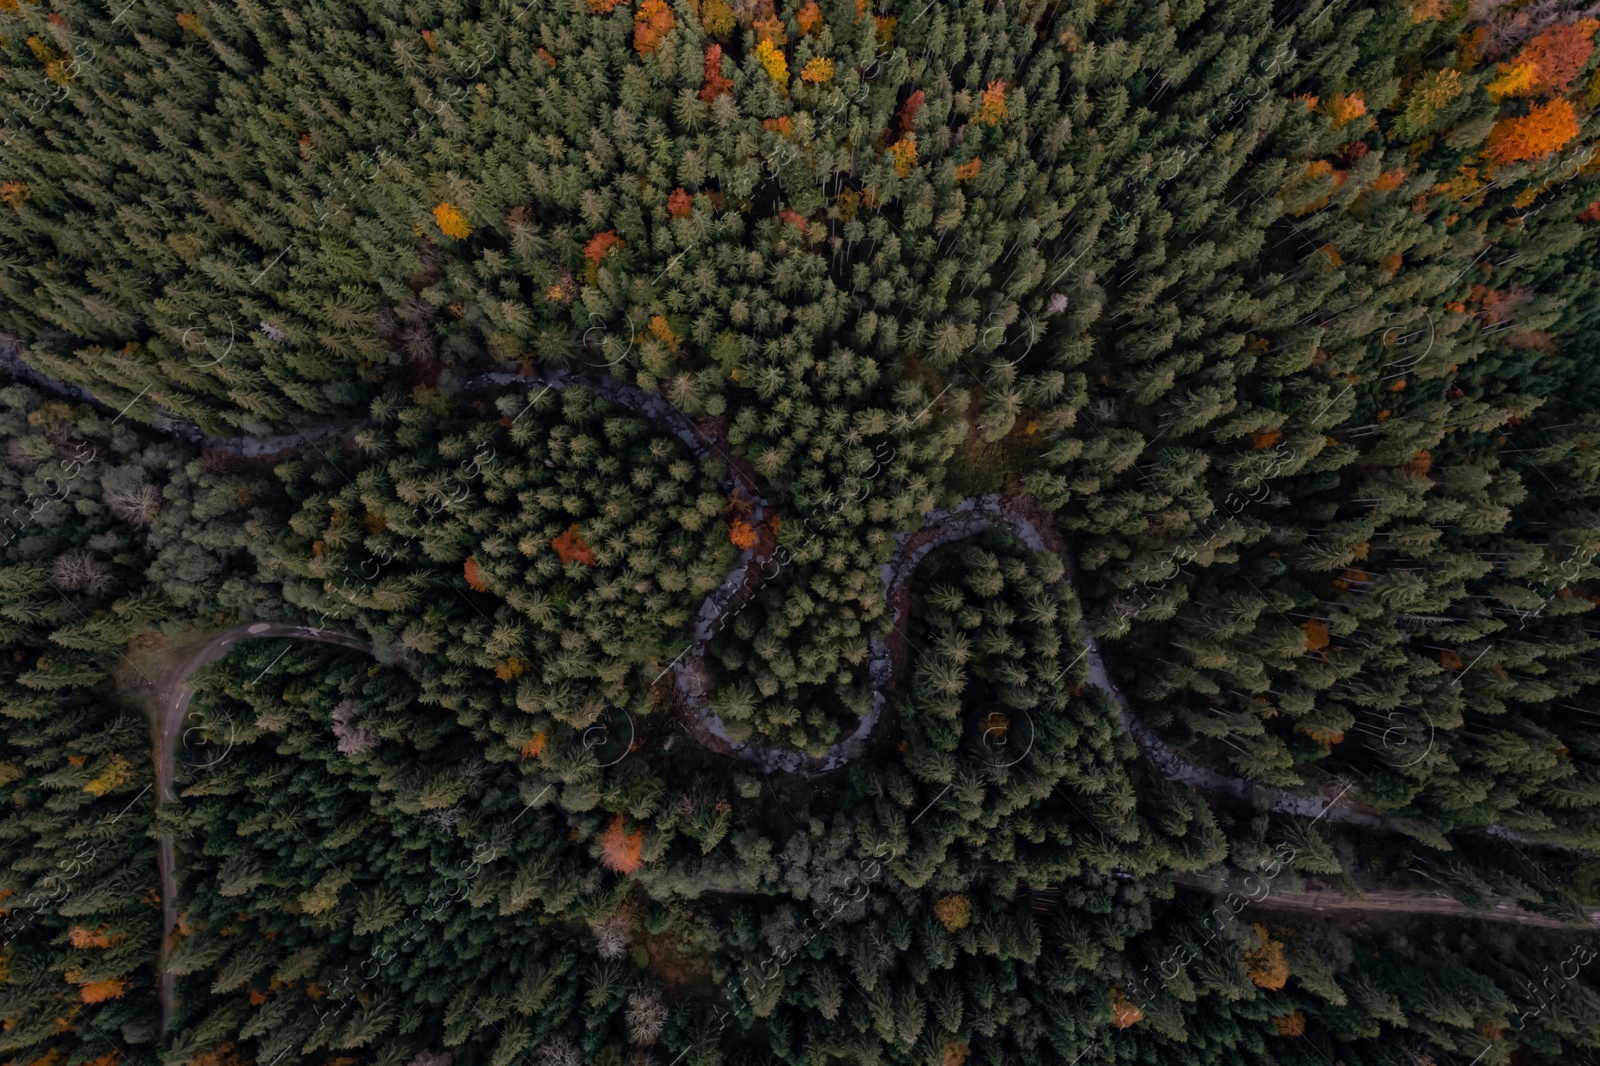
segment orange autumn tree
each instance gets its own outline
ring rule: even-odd
[[[575,561],[588,566],[597,566],[597,561],[590,547],[580,536],[578,523],[574,522],[561,534],[552,540],[552,546],[564,566]]]
[[[809,59],[804,66],[801,73],[802,81],[813,84],[824,84],[831,81],[835,72],[834,61],[830,58],[820,56]]]
[[[500,680],[508,682],[525,674],[532,664],[526,659],[518,657],[511,657],[499,663],[495,668],[496,677]]]
[[[82,1001],[86,1004],[95,1004],[122,997],[126,990],[125,982],[120,978],[113,978],[105,980],[87,983],[79,987]]]
[[[229,1041],[212,1050],[200,1053],[191,1060],[187,1066],[247,1066],[251,1059],[243,1055],[233,1042]]]
[[[1331,176],[1334,182],[1333,189],[1341,188],[1347,180],[1347,171],[1334,167],[1331,161],[1323,159],[1313,161],[1307,165],[1305,176],[1309,179],[1318,179]],[[1297,217],[1319,210],[1328,204],[1332,195],[1332,189],[1328,194],[1294,212]]]
[[[1595,31],[1600,28],[1600,20],[1586,18],[1570,24],[1551,27],[1530,40],[1511,63],[1500,65],[1498,78],[1486,88],[1494,96],[1556,95],[1568,92],[1572,82],[1582,71],[1593,52]]]
[[[490,590],[487,584],[483,582],[475,557],[469,556],[463,567],[465,580],[472,590],[481,592]]]
[[[964,1066],[970,1055],[970,1045],[966,1042],[949,1041],[943,1047],[941,1066]]]
[[[803,238],[807,235],[808,229],[807,219],[791,209],[785,208],[779,212],[779,218],[784,222],[794,227]]]
[[[642,866],[643,831],[625,832],[623,816],[618,814],[601,837],[601,863],[612,871],[625,875],[633,873]]]
[[[824,24],[824,16],[816,0],[807,0],[796,15],[796,19],[802,35],[808,35],[821,29]]]
[[[675,26],[675,19],[667,0],[644,0],[635,15],[636,24],[634,46],[640,56],[652,55],[658,48],[660,43]]]
[[[613,248],[624,248],[627,244],[613,230],[594,234],[585,245],[584,252],[586,262],[584,277],[586,283],[593,284],[597,283],[599,269],[602,262]]]
[[[768,43],[781,49],[787,42],[787,30],[784,20],[773,11],[770,1],[763,6],[758,4],[755,12],[765,10],[765,17],[755,18],[752,28],[759,43]]]
[[[902,132],[907,134],[912,133],[916,116],[925,103],[926,95],[924,90],[918,89],[910,95],[902,106],[899,115],[899,122]]]
[[[125,933],[109,934],[109,924],[102,923],[97,929],[91,930],[76,926],[69,928],[69,939],[73,946],[79,948],[104,948],[114,946],[127,938]]]
[[[684,338],[674,333],[667,318],[661,315],[651,317],[647,327],[649,333],[663,344],[670,352],[677,353]]]
[[[586,261],[592,264],[598,264],[606,255],[611,248],[621,246],[625,243],[614,231],[605,231],[594,235],[585,245],[584,254]]]
[[[1305,1017],[1303,1011],[1295,1010],[1288,1014],[1273,1017],[1274,1026],[1279,1036],[1296,1037],[1303,1035],[1305,1028]]]
[[[1541,104],[1535,104],[1526,116],[1504,119],[1494,123],[1484,152],[1496,163],[1503,164],[1541,158],[1561,148],[1579,135],[1580,129],[1572,104],[1563,97]]]
[[[1333,128],[1340,128],[1367,114],[1367,105],[1361,92],[1354,92],[1331,97],[1326,104],[1332,117]]]
[[[1382,172],[1372,185],[1373,189],[1380,191],[1393,191],[1400,187],[1406,176],[1406,171],[1405,167],[1401,167]]]
[[[741,488],[736,486],[725,510],[730,513],[729,524],[729,534],[730,542],[741,551],[748,551],[755,547],[759,541],[759,533],[750,519],[754,509],[754,503]]]
[[[1129,1028],[1144,1018],[1144,1012],[1125,995],[1120,987],[1113,987],[1112,992],[1113,1005],[1111,1023],[1114,1028],[1121,1029]]]
[[[733,81],[722,74],[723,51],[721,44],[712,44],[706,48],[704,58],[704,84],[698,97],[709,106],[719,95],[731,95]]]
[[[1006,96],[1007,83],[1003,80],[995,80],[990,82],[982,93],[981,102],[975,121],[981,124],[994,126],[1006,119],[1008,115]]]
[[[731,543],[742,551],[747,551],[755,547],[758,541],[758,535],[752,524],[747,518],[740,517],[733,519],[730,523],[729,536]]]

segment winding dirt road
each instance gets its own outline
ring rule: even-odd
[[[690,733],[704,746],[753,764],[763,770],[815,776],[836,770],[860,754],[908,666],[907,617],[914,573],[931,551],[997,527],[1009,529],[1034,550],[1051,552],[1063,563],[1062,593],[1078,598],[1079,587],[1074,555],[1049,519],[1024,497],[994,494],[965,500],[952,510],[931,512],[918,530],[898,533],[894,552],[882,569],[883,590],[891,621],[890,632],[872,641],[869,661],[874,703],[850,735],[820,755],[730,739],[726,723],[711,710],[704,663],[712,638],[755,589],[775,550],[769,539],[744,552],[722,583],[707,597],[696,617],[690,647],[672,665],[674,695]],[[1120,721],[1144,757],[1166,777],[1201,790],[1227,794],[1259,808],[1372,828],[1393,829],[1391,821],[1338,795],[1307,796],[1258,785],[1208,769],[1169,748],[1135,716],[1131,702],[1108,672],[1098,639],[1080,619],[1077,634],[1087,661],[1087,683],[1104,690],[1118,705]],[[653,423],[683,442],[700,461],[717,460],[724,465],[723,490],[739,490],[752,504],[752,525],[760,525],[769,511],[749,464],[733,453],[718,425],[696,422],[663,397],[594,373],[535,369],[523,372],[495,371],[474,376],[450,390],[458,394],[494,387],[564,389],[577,384]],[[240,640],[290,638],[324,642],[371,654],[371,643],[343,633],[284,623],[258,622],[243,624],[161,652],[153,680],[141,684],[151,702],[159,804],[172,801],[175,750],[193,691],[184,682],[193,672],[221,658]],[[1509,901],[1495,901],[1488,912],[1474,910],[1443,894],[1424,892],[1376,892],[1355,900],[1320,891],[1270,896],[1258,906],[1313,911],[1355,910],[1468,915],[1538,926],[1563,927],[1560,921],[1522,911]],[[160,989],[163,1028],[171,1015],[173,980],[165,964],[178,919],[172,834],[163,832],[159,843],[164,925]],[[302,435],[206,439],[207,444],[248,456],[261,456],[297,447],[309,438]],[[1202,878],[1180,874],[1178,884],[1208,890],[1216,886]],[[1498,826],[1490,829],[1499,837],[1536,844]],[[312,426],[312,436],[340,433],[339,426]]]
[[[176,751],[193,692],[186,680],[200,669],[223,658],[241,640],[292,638],[332,644],[372,655],[372,644],[342,633],[294,624],[258,622],[243,624],[170,647],[146,651],[140,656],[146,663],[141,680],[135,686],[150,710],[157,792],[156,809],[173,800]],[[170,1019],[174,982],[167,963],[178,921],[174,836],[170,831],[162,831],[157,844],[163,912],[163,934],[159,964],[159,997],[163,1032]]]
[[[1245,901],[1244,906],[1261,910],[1308,912],[1322,914],[1346,913],[1359,914],[1396,913],[1479,919],[1533,927],[1569,930],[1584,927],[1577,919],[1567,920],[1527,911],[1514,901],[1503,897],[1491,897],[1484,908],[1475,908],[1443,892],[1426,890],[1385,890],[1363,891],[1359,896],[1348,896],[1327,887],[1309,887],[1297,892],[1273,892],[1269,888],[1260,900],[1249,900],[1245,889],[1229,885],[1226,881],[1197,874],[1174,874],[1171,879],[1180,886],[1221,896],[1235,893]],[[1590,926],[1600,926],[1600,907],[1588,907],[1583,910]]]
[[[860,754],[908,666],[906,622],[912,579],[922,559],[935,549],[998,527],[1009,529],[1033,549],[1053,553],[1064,566],[1063,593],[1081,599],[1074,554],[1048,517],[1025,497],[994,494],[965,500],[952,510],[930,512],[920,529],[897,534],[894,554],[882,569],[883,589],[891,620],[891,632],[872,641],[868,664],[874,703],[850,734],[819,756],[793,749],[732,740],[725,722],[712,710],[705,662],[712,638],[759,586],[776,547],[769,540],[743,552],[734,567],[697,613],[690,647],[671,665],[675,701],[691,734],[704,746],[753,764],[765,772],[799,773],[810,778],[836,770]],[[1122,728],[1132,736],[1139,750],[1165,777],[1203,791],[1227,795],[1261,809],[1377,829],[1399,830],[1392,820],[1340,794],[1304,795],[1216,772],[1171,749],[1136,717],[1131,702],[1108,672],[1098,638],[1080,621],[1077,634],[1087,660],[1087,683],[1106,691],[1117,704]],[[753,503],[752,525],[760,525],[770,510],[749,463],[734,454],[718,424],[698,422],[674,407],[666,397],[591,371],[539,368],[512,363],[510,369],[480,373],[448,388],[457,395],[493,388],[565,389],[579,384],[680,439],[700,461],[717,460],[725,466],[722,487],[731,494],[736,489]],[[211,444],[259,456],[304,444],[301,437],[208,439]],[[1515,843],[1544,846],[1538,841],[1493,825],[1489,834]]]
[[[868,666],[875,698],[850,735],[820,755],[731,739],[726,724],[710,707],[705,659],[712,639],[765,579],[775,546],[769,540],[747,550],[698,612],[689,649],[672,665],[675,701],[690,732],[703,745],[771,771],[816,776],[838,769],[860,754],[907,669],[907,617],[912,579],[927,553],[998,526],[1013,531],[1031,548],[1056,555],[1064,568],[1064,591],[1080,599],[1074,555],[1047,516],[1025,498],[989,494],[928,515],[920,528],[899,533],[892,557],[883,566],[883,595],[890,611],[891,631],[872,641]],[[371,642],[317,627],[260,621],[145,653],[152,669],[138,685],[150,708],[159,807],[173,800],[174,758],[194,690],[185,683],[194,672],[220,659],[240,640],[295,639],[327,643],[372,655]],[[1088,682],[1110,694],[1138,750],[1166,778],[1280,812],[1377,829],[1392,829],[1391,821],[1338,795],[1300,795],[1217,773],[1172,750],[1134,716],[1133,705],[1106,668],[1099,641],[1080,620],[1077,633],[1088,663]],[[689,419],[663,396],[584,371],[483,372],[450,390],[462,394],[498,387],[563,389],[578,383],[682,440],[698,459],[723,463],[725,491],[737,489],[753,502],[752,525],[760,525],[770,510],[748,463],[734,454],[719,426]],[[1440,892],[1373,892],[1354,900],[1320,890],[1272,895],[1255,906],[1313,912],[1384,911],[1481,917],[1544,927],[1564,927],[1558,920],[1524,911],[1509,901],[1492,901],[1490,911],[1476,911]],[[160,989],[163,1030],[171,1017],[173,978],[166,964],[178,923],[178,888],[171,831],[158,841],[163,925]],[[213,440],[188,426],[162,426],[168,432],[243,456],[267,456],[346,431],[346,427],[319,424],[300,434]],[[0,363],[35,384],[82,393],[40,377],[7,345]],[[1198,876],[1178,876],[1178,885],[1216,891],[1216,885]],[[1539,844],[1493,825],[1493,837]]]

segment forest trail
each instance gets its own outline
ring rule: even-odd
[[[291,638],[331,644],[371,655],[371,643],[336,631],[291,624],[258,622],[244,624],[144,654],[145,680],[138,685],[157,713],[152,715],[159,804],[171,801],[179,730],[195,692],[186,681],[195,672],[223,658],[241,640]],[[1532,927],[1572,930],[1580,924],[1526,911],[1512,900],[1496,897],[1484,908],[1474,908],[1442,892],[1422,890],[1371,890],[1351,898],[1332,889],[1318,887],[1270,894],[1245,904],[1260,909],[1326,913],[1431,915],[1480,919]],[[981,533],[985,522],[1007,517],[1025,541],[1037,535],[1049,551],[1046,536],[1016,501],[989,496],[982,501],[965,501],[963,508],[930,516],[922,531],[902,543],[908,567],[895,593],[903,599],[916,562],[936,547]],[[160,868],[164,931],[160,961],[159,998],[163,1031],[170,1017],[174,980],[166,965],[178,919],[174,843],[171,832],[160,834],[158,858]],[[1173,882],[1183,887],[1222,896],[1229,892],[1227,882],[1194,874],[1173,874]],[[1600,907],[1584,910],[1590,924],[1600,927]],[[733,887],[721,891],[745,893],[746,889]],[[1196,779],[1209,784],[1209,776]]]
[[[910,638],[906,629],[913,578],[922,560],[935,549],[979,535],[992,527],[1010,529],[1032,550],[1050,552],[1064,565],[1063,592],[1081,600],[1074,556],[1053,524],[1025,498],[995,494],[965,499],[953,509],[930,512],[919,530],[897,534],[895,552],[882,569],[883,592],[891,621],[891,633],[872,640],[869,667],[874,696],[873,707],[852,733],[819,757],[796,751],[748,744],[727,745],[723,721],[710,709],[704,681],[692,664],[705,653],[700,633],[689,662],[677,664],[679,703],[689,713],[691,731],[702,744],[757,764],[765,771],[798,772],[812,777],[835,770],[855,757],[876,725],[898,679],[907,674]],[[1173,751],[1134,715],[1132,703],[1108,671],[1098,639],[1080,619],[1077,637],[1087,663],[1088,684],[1106,691],[1117,704],[1123,729],[1132,735],[1140,751],[1167,778],[1203,790],[1222,793],[1279,812],[1376,828],[1388,825],[1384,817],[1335,796],[1304,796],[1217,773]],[[707,742],[706,733],[723,743]]]
[[[346,634],[295,624],[257,622],[244,624],[160,648],[146,649],[137,653],[139,680],[130,684],[125,674],[122,687],[145,705],[150,716],[157,789],[156,806],[172,802],[176,752],[181,727],[195,690],[186,681],[198,670],[223,658],[237,641],[256,639],[294,638],[338,645],[372,655],[372,644]],[[158,993],[163,1031],[170,1020],[174,981],[167,964],[178,919],[174,837],[170,831],[163,831],[157,841],[163,915],[163,937],[160,948]]]
[[[992,494],[968,498],[952,509],[930,512],[919,529],[897,534],[895,552],[882,568],[883,590],[891,619],[891,632],[872,641],[869,661],[874,703],[850,734],[820,755],[732,740],[722,719],[711,709],[704,663],[711,639],[755,591],[775,551],[770,543],[747,550],[697,614],[691,643],[672,665],[675,697],[688,731],[706,748],[753,763],[764,771],[816,776],[837,770],[861,753],[908,664],[909,636],[906,630],[912,579],[922,560],[933,550],[999,527],[1011,530],[1032,549],[1049,552],[1062,562],[1064,590],[1081,600],[1075,558],[1055,526],[1025,497]],[[1135,716],[1132,704],[1108,671],[1098,638],[1079,620],[1078,632],[1089,684],[1106,692],[1118,706],[1121,725],[1162,776],[1206,792],[1225,794],[1262,809],[1378,829],[1396,829],[1391,819],[1337,795],[1305,795],[1263,786],[1204,767],[1169,747]],[[752,524],[760,524],[769,510],[750,464],[733,453],[719,423],[693,420],[662,396],[590,371],[531,368],[510,364],[508,369],[480,373],[448,388],[453,395],[506,386],[557,391],[577,384],[653,423],[685,444],[699,460],[724,464],[723,489],[741,491],[753,503]],[[196,642],[162,650],[148,696],[152,697],[159,803],[171,799],[174,749],[192,692],[182,682],[195,670],[222,657],[236,640],[290,637],[327,642],[370,653],[370,644],[350,636],[305,626],[260,622],[238,626]],[[346,432],[348,427],[319,423],[293,435],[211,438],[188,426],[165,429],[250,458],[264,456]],[[165,928],[168,940],[177,923],[173,844],[169,833],[159,841]],[[1414,902],[1421,912],[1446,913],[1424,893],[1390,898],[1377,893],[1355,903],[1374,909],[1402,909]],[[12,350],[6,352],[9,368],[36,383],[73,390],[41,378]],[[161,995],[164,1025],[170,1009],[171,981],[164,964],[167,946],[164,940]],[[1279,905],[1316,909],[1350,909],[1342,898],[1290,904]],[[1490,834],[1524,844],[1541,843],[1492,825]]]
[[[1341,912],[1355,915],[1393,913],[1471,918],[1533,927],[1568,930],[1584,928],[1576,919],[1569,921],[1525,910],[1514,901],[1501,897],[1492,897],[1484,908],[1475,908],[1443,892],[1424,890],[1365,890],[1358,896],[1348,896],[1330,888],[1316,887],[1294,892],[1269,892],[1259,900],[1246,900],[1245,906],[1266,910],[1300,911],[1326,914]],[[1225,882],[1195,874],[1174,874],[1172,880],[1180,886],[1221,896],[1230,892]],[[1590,925],[1600,927],[1600,908],[1590,907],[1583,910]]]
[[[952,509],[931,512],[918,530],[897,533],[895,552],[882,569],[883,590],[893,626],[887,635],[871,640],[868,667],[874,703],[850,734],[820,755],[731,739],[725,722],[711,709],[705,666],[711,639],[770,576],[764,574],[776,547],[768,544],[745,550],[733,569],[703,603],[695,621],[691,643],[672,665],[674,697],[686,729],[706,748],[752,763],[764,772],[798,773],[812,778],[839,769],[861,753],[906,670],[909,639],[905,626],[913,576],[928,552],[996,527],[1008,528],[1034,550],[1051,552],[1063,565],[1065,591],[1082,602],[1075,558],[1054,524],[1025,497],[997,494],[967,498]],[[1132,736],[1141,754],[1168,779],[1276,812],[1390,831],[1401,831],[1392,819],[1344,797],[1350,787],[1333,794],[1305,795],[1213,771],[1169,747],[1135,715],[1132,703],[1109,673],[1099,640],[1080,619],[1078,635],[1087,662],[1087,683],[1108,693],[1118,706],[1122,728]],[[721,483],[726,491],[737,489],[753,502],[752,525],[760,525],[771,507],[758,491],[753,467],[733,452],[719,423],[695,420],[674,406],[668,398],[591,370],[546,369],[511,362],[503,369],[476,374],[446,388],[452,396],[510,385],[531,390],[562,390],[577,384],[647,420],[684,443],[700,461],[721,461],[726,471]],[[295,436],[205,438],[209,444],[253,457],[312,442],[310,436],[337,435],[339,427],[320,423]],[[1555,847],[1500,827],[1489,826],[1488,834],[1519,844]]]

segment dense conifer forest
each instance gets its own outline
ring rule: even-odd
[[[1600,1065],[1600,228],[1600,3],[1575,0],[329,0],[274,7],[249,0],[0,0],[0,1063],[4,1066],[1480,1066]]]

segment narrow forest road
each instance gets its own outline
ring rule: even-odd
[[[194,691],[186,682],[194,672],[224,657],[238,640],[292,638],[338,645],[372,655],[372,644],[346,634],[295,624],[257,622],[244,624],[167,647],[146,650],[139,656],[143,664],[140,680],[131,686],[149,710],[156,777],[156,809],[173,800],[176,748]],[[170,831],[162,831],[157,844],[163,914],[163,934],[158,965],[161,1025],[164,1032],[170,1018],[174,981],[167,964],[178,917],[174,838]]]
[[[995,527],[1008,528],[1034,550],[1051,552],[1063,565],[1062,591],[1081,600],[1074,555],[1053,523],[1026,497],[994,494],[966,499],[950,510],[930,512],[919,529],[897,533],[895,550],[881,570],[892,631],[872,641],[869,662],[874,704],[849,735],[820,755],[730,739],[725,723],[711,709],[703,663],[711,641],[733,612],[758,589],[775,552],[772,543],[749,548],[697,613],[690,646],[672,666],[675,696],[690,732],[702,746],[751,762],[764,770],[816,776],[838,769],[860,754],[906,669],[911,579],[929,552]],[[1387,817],[1336,795],[1302,795],[1218,773],[1171,749],[1135,716],[1132,704],[1108,671],[1098,639],[1081,620],[1077,628],[1089,684],[1106,692],[1118,706],[1121,727],[1132,736],[1141,754],[1164,776],[1200,790],[1223,793],[1272,811],[1386,830],[1396,828]],[[724,490],[740,489],[753,503],[752,523],[758,525],[769,511],[749,463],[735,455],[718,423],[696,422],[662,396],[593,372],[523,367],[479,374],[448,390],[457,394],[493,387],[563,389],[578,383],[680,439],[700,461],[715,460],[725,464]],[[196,670],[223,657],[237,640],[289,637],[330,643],[371,654],[371,644],[349,635],[286,623],[256,622],[155,653],[153,679],[141,683],[151,704],[159,804],[171,801],[175,751],[192,692],[183,682]],[[1446,896],[1424,892],[1376,892],[1356,901],[1323,892],[1291,896],[1281,893],[1258,905],[1318,911],[1355,910],[1474,915],[1533,925],[1562,926],[1557,920],[1521,912],[1509,901],[1497,902],[1490,912],[1475,911]],[[160,993],[163,1028],[170,1016],[173,980],[165,965],[177,919],[174,844],[170,833],[162,833],[159,850],[165,935],[162,944]],[[201,438],[206,444],[256,458],[295,447],[311,438],[304,433],[271,437]],[[1541,843],[1494,825],[1489,834],[1516,842]],[[339,426],[321,424],[307,428],[315,438],[342,433]]]
[[[1245,906],[1265,910],[1301,911],[1326,914],[1341,912],[1355,914],[1396,913],[1470,918],[1543,928],[1571,930],[1584,928],[1576,919],[1569,921],[1525,910],[1515,901],[1501,897],[1491,897],[1486,908],[1475,908],[1443,892],[1426,890],[1372,890],[1353,897],[1325,887],[1314,887],[1295,892],[1268,892],[1259,901],[1246,898]],[[1222,896],[1232,891],[1225,882],[1195,874],[1174,874],[1173,881],[1181,886]],[[1600,927],[1600,907],[1583,909],[1590,925]]]
[[[764,771],[818,776],[838,769],[860,754],[906,670],[911,579],[928,552],[998,526],[1013,531],[1032,549],[1051,552],[1064,566],[1063,591],[1082,602],[1075,556],[1051,520],[1026,497],[995,493],[966,499],[952,509],[928,514],[919,530],[897,533],[894,553],[881,571],[892,631],[871,641],[868,668],[874,701],[851,733],[820,756],[792,749],[732,740],[722,719],[712,709],[705,663],[712,638],[770,576],[765,573],[777,546],[768,543],[746,550],[720,585],[708,595],[696,617],[690,645],[671,666],[675,699],[688,730],[703,747],[752,763]],[[1349,788],[1332,796],[1299,794],[1219,773],[1170,748],[1135,715],[1133,705],[1107,669],[1099,639],[1080,621],[1077,634],[1087,663],[1087,683],[1108,693],[1117,704],[1122,728],[1131,735],[1142,755],[1168,779],[1280,813],[1398,832],[1392,819],[1344,797]],[[497,387],[561,390],[579,384],[683,441],[699,461],[717,460],[725,465],[724,491],[741,490],[753,503],[752,524],[760,524],[769,510],[749,463],[734,453],[718,423],[693,420],[663,396],[591,371],[552,369],[510,364],[514,368],[480,373],[448,388],[455,395]],[[211,443],[257,457],[297,445],[301,437],[209,439]],[[1487,833],[1516,844],[1547,846],[1501,826],[1489,826]],[[312,432],[328,432],[333,427],[317,426]]]

